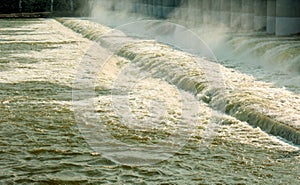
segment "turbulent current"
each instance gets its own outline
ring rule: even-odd
[[[188,47],[176,47],[185,43],[184,39],[175,43],[177,34],[191,34],[182,28],[160,22],[140,22],[141,30],[159,31],[161,35],[171,36],[151,39],[129,34],[130,25],[116,30],[88,20],[72,19],[51,19],[9,20],[1,19],[0,24],[0,133],[0,182],[4,184],[17,183],[58,184],[299,184],[300,156],[300,98],[297,84],[276,81],[270,78],[279,72],[266,72],[260,77],[258,71],[267,71],[254,64],[254,68],[241,64],[241,59],[233,59],[232,55],[238,55],[249,44],[260,50],[253,49],[246,54],[262,55],[276,63],[275,59],[270,59],[268,48],[276,48],[276,59],[285,58],[289,63],[284,71],[293,73],[293,80],[298,78],[299,54],[297,37],[292,43],[293,47],[289,48],[286,40],[277,48],[277,41],[269,38],[261,42],[258,37],[246,35],[228,38],[227,43],[233,46],[233,53],[214,56],[201,45],[202,50],[198,53]]]

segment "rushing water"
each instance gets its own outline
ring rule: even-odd
[[[227,38],[227,43],[234,49],[225,53],[221,51],[224,47],[220,48],[220,56],[223,58],[222,63],[226,66],[233,68],[255,77],[260,80],[272,83],[277,87],[284,88],[299,94],[300,90],[300,77],[300,54],[300,36],[282,37],[274,36],[261,33],[259,34],[246,34],[234,35],[231,37]]]
[[[255,79],[234,69],[229,69],[209,61],[172,48],[154,41],[125,39],[120,41],[114,37],[100,38],[110,30],[98,24],[87,21],[73,20],[60,20],[64,24],[81,33],[81,36],[52,19],[39,19],[21,20],[0,20],[0,105],[1,109],[0,126],[0,179],[1,183],[72,184],[200,184],[299,184],[299,147],[249,125],[264,122],[274,125],[270,131],[293,140],[284,133],[297,133],[281,127],[286,125],[299,130],[299,95]],[[220,71],[224,74],[223,78],[225,86],[222,90],[216,88],[213,76]],[[143,152],[143,156],[131,156],[133,153],[119,152],[118,148]],[[104,51],[116,50],[106,61],[100,60]],[[124,47],[117,47],[116,43],[123,44]]]

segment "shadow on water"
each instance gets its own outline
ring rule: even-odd
[[[17,19],[12,18],[8,19],[0,19],[0,22],[1,28],[19,28],[23,26],[34,25],[32,24],[42,23],[42,21],[38,19]]]
[[[1,111],[0,124],[0,182],[5,184],[10,182],[21,183],[56,184],[109,183],[124,183],[147,182],[172,184],[183,183],[209,183],[216,182],[231,183],[257,182],[257,178],[263,178],[269,181],[276,177],[280,178],[277,174],[285,171],[282,169],[292,169],[285,176],[285,180],[294,178],[297,169],[292,162],[297,154],[276,150],[267,150],[247,144],[242,144],[237,141],[230,142],[218,137],[214,139],[210,147],[205,149],[198,147],[202,139],[193,138],[179,151],[171,158],[166,161],[150,166],[134,167],[116,164],[98,154],[93,153],[81,135],[76,125],[74,114],[69,105],[63,105],[64,101],[70,102],[72,98],[72,87],[41,81],[29,81],[17,83],[0,83],[0,107]],[[289,156],[281,160],[281,156]]]
[[[4,100],[8,98],[18,101],[23,99],[24,101],[33,100],[43,100],[48,101],[52,100],[61,101],[71,101],[72,99],[72,87],[41,81],[26,81],[28,82],[12,83],[0,83],[0,92],[1,96],[0,100]]]
[[[6,71],[13,67],[8,67],[7,63],[14,62],[16,62],[20,64],[31,64],[41,62],[41,59],[35,56],[30,56],[32,57],[26,56],[31,52],[41,52],[44,50],[51,50],[56,49],[62,47],[59,45],[64,44],[69,44],[65,42],[31,42],[25,43],[21,41],[12,41],[8,42],[0,42],[0,67],[1,67],[0,71]],[[50,58],[45,58],[44,57],[43,62],[47,61],[50,62],[55,60]],[[26,55],[25,57],[21,56],[17,56],[21,54],[25,54]]]
[[[93,163],[97,160],[97,165],[101,165],[105,166],[114,164],[98,156],[94,156],[78,130],[70,103],[72,99],[72,88],[68,86],[42,81],[27,81],[29,82],[11,83],[0,83],[0,108],[1,112],[0,121],[0,183],[26,183],[63,184],[67,183],[73,184],[87,182],[86,178],[92,174],[99,175],[100,171],[91,166],[87,163]]]
[[[10,53],[14,51],[22,51],[26,53],[29,51],[41,51],[45,49],[55,49],[59,47],[57,46],[51,46],[49,45],[54,43],[43,43],[31,42],[27,43],[21,42],[15,42],[9,43],[5,42],[7,43],[0,43],[0,45],[1,53],[5,53],[6,50],[9,54]]]

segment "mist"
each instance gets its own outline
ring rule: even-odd
[[[207,45],[215,56],[216,62],[220,63],[225,66],[239,71],[255,77],[255,78],[274,83],[280,86],[294,86],[295,82],[300,84],[299,73],[300,75],[299,48],[298,36],[282,37],[267,33],[267,20],[267,1],[256,1],[252,5],[247,1],[241,1],[235,0],[230,2],[222,0],[210,1],[203,0],[197,1],[162,1],[166,4],[156,4],[153,2],[149,4],[136,0],[127,1],[105,0],[99,0],[91,2],[91,17],[95,21],[113,28],[121,28],[125,25],[132,24],[131,32],[141,32],[149,27],[141,28],[142,24],[134,23],[150,20],[169,22],[184,27],[191,32],[197,35],[203,41],[203,45]],[[177,35],[176,31],[173,26],[166,26],[166,23],[163,27],[163,31],[170,35],[169,41]],[[184,42],[194,42],[187,36],[183,36]],[[153,24],[154,27],[158,25]]]

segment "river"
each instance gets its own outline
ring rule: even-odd
[[[259,70],[266,71],[259,67],[249,72],[249,68],[241,66],[239,60],[224,57],[218,62],[176,49],[171,46],[153,40],[133,39],[120,32],[112,32],[109,28],[89,20],[71,19],[1,19],[0,24],[0,105],[1,109],[0,124],[0,183],[5,184],[19,183],[52,184],[299,184],[300,157],[299,148],[299,105],[300,99],[297,85],[288,85],[277,79],[273,81],[274,73],[265,72],[265,76],[252,76]],[[227,42],[233,43],[244,42],[235,37]],[[254,47],[264,47],[253,39]],[[275,81],[283,83],[270,84]]]

